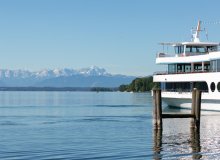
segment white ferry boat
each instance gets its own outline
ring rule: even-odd
[[[192,41],[188,42],[172,43],[160,43],[163,45],[170,46],[174,47],[174,53],[170,54],[165,52],[161,52],[157,54],[156,60],[156,64],[161,64],[167,66],[167,71],[159,73],[160,72],[155,73],[153,77],[153,82],[160,82],[160,86],[162,91],[162,99],[167,105],[172,106],[184,108],[191,108],[191,92],[193,88],[197,88],[202,90],[202,101],[201,108],[204,110],[220,110],[220,52],[218,49],[220,44],[212,42],[200,42],[200,36],[201,28],[200,30],[201,21],[199,21],[196,29],[192,35]]]

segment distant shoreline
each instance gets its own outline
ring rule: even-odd
[[[85,91],[102,92],[111,92],[118,91],[118,87],[112,87],[114,88],[106,87],[0,87],[0,91],[72,91],[70,92],[78,91]]]

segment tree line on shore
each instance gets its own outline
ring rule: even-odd
[[[157,83],[153,82],[153,77],[151,76],[147,76],[149,77],[138,78],[134,79],[130,84],[126,85],[121,85],[118,87],[78,87],[0,87],[0,91],[85,91],[102,92],[113,92],[117,91],[126,92],[144,92],[152,90],[154,88],[159,88],[159,83]]]
[[[147,76],[149,77],[138,78],[134,79],[130,84],[126,85],[120,85],[119,87],[119,91],[124,92],[124,91],[131,92],[144,92],[152,90],[154,88],[159,88],[159,83],[157,83],[153,82],[153,77],[151,76]]]

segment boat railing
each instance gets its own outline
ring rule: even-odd
[[[163,89],[162,92],[169,92],[182,93],[189,93],[192,91],[189,89]]]
[[[183,57],[194,56],[205,55],[209,54],[209,52],[199,53],[187,53],[183,54],[185,53],[175,54],[171,54],[160,52],[156,54],[157,59],[158,58],[169,57]]]
[[[153,75],[167,75],[169,73],[166,71],[156,71],[158,72],[154,72]]]
[[[179,94],[183,94],[181,93],[186,94],[190,94],[192,91],[192,89],[162,89],[163,94],[164,93],[169,93],[167,94],[171,93],[169,94],[173,93],[172,94],[174,93]],[[207,90],[203,90],[205,89],[201,90],[203,94],[204,93],[207,93],[209,91]]]
[[[167,57],[174,57],[175,55],[176,54],[171,54],[160,52],[156,54],[157,59],[158,58]]]
[[[185,56],[196,56],[209,54],[209,52],[206,52],[202,53],[185,53]]]
[[[161,71],[154,72],[153,76],[154,75],[165,75],[178,74],[185,74],[198,73],[203,73],[214,72],[210,70],[205,70],[203,71],[199,71],[185,72],[175,72]]]

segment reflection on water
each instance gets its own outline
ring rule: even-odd
[[[50,159],[102,159],[106,160],[119,159],[133,160],[158,159],[219,159],[220,155],[220,112],[202,112],[200,132],[190,127],[191,119],[163,119],[163,131],[152,129],[152,98],[150,93],[133,93],[107,92],[103,93],[89,92],[0,92],[0,159],[25,159],[29,160]],[[165,112],[183,112],[180,110],[175,110],[168,107]],[[182,110],[185,112],[191,110]]]
[[[154,159],[157,159],[155,160],[162,158],[160,156],[162,155],[160,155],[162,148],[162,129],[159,129],[155,128],[154,131],[154,149],[153,147],[154,151]]]
[[[154,158],[155,160],[162,159],[219,159],[220,153],[220,112],[207,112],[209,111],[203,112],[202,110],[201,124],[200,129],[196,129],[192,123],[190,119],[163,119],[163,130],[153,128],[153,136],[154,147],[153,145]],[[170,111],[170,109],[166,107],[166,111],[171,112],[189,112],[186,110],[176,110]]]
[[[202,155],[200,154],[201,150],[200,141],[200,130],[196,128],[191,126],[190,131],[191,141],[191,145],[193,157],[193,159],[198,159],[202,158]]]
[[[151,159],[152,155],[151,110],[151,98],[150,93],[139,93],[135,94],[116,92],[27,92],[0,92],[0,160],[9,160],[13,159],[30,160],[37,160],[44,159],[56,160],[64,159],[68,160],[91,159],[108,160],[121,159],[132,160]]]
[[[200,131],[193,126],[195,125],[191,125],[190,128],[190,133],[189,137],[184,137],[185,135],[180,134],[176,135],[172,135],[162,134],[163,130],[161,129],[154,129],[154,159],[156,160],[164,158],[168,157],[166,156],[168,155],[164,155],[163,152],[170,152],[169,155],[169,158],[175,158],[184,156],[185,158],[183,159],[186,159],[186,157],[192,157],[192,159],[198,159],[202,158],[201,152],[200,139]],[[171,152],[172,154],[171,156],[170,154]],[[190,150],[191,147],[191,152]]]

